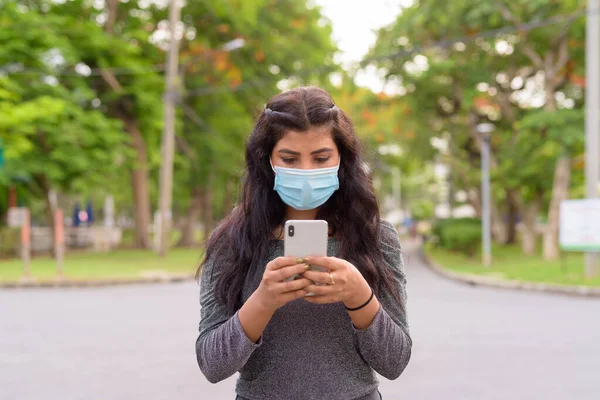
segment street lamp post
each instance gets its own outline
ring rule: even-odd
[[[482,135],[481,148],[481,168],[482,216],[482,254],[484,266],[488,267],[492,264],[491,245],[491,205],[490,182],[490,134],[495,130],[495,125],[488,123],[484,123],[477,126],[477,131]]]

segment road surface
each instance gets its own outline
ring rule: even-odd
[[[0,290],[0,398],[8,400],[133,399],[233,399],[235,376],[215,386],[207,382],[196,365],[194,346],[199,316],[198,287],[193,283],[166,285],[148,285],[85,289]],[[444,280],[423,267],[416,255],[408,261],[409,317],[414,344],[412,359],[404,374],[396,381],[380,380],[384,399],[480,400],[485,399],[542,399],[597,400],[600,394],[600,301],[471,287]]]

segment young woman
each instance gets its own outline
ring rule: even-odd
[[[201,317],[196,348],[197,359],[201,370],[210,382],[215,383],[241,372],[236,387],[237,399],[380,399],[376,372],[389,379],[397,379],[410,360],[412,343],[406,317],[406,281],[397,232],[391,224],[380,220],[378,206],[369,176],[361,159],[358,140],[348,116],[336,106],[328,92],[314,86],[289,90],[271,99],[258,119],[246,147],[246,174],[239,204],[208,239],[205,260],[201,266],[200,293]],[[328,257],[310,257],[299,260],[283,256],[283,225],[289,219],[324,219],[329,225]],[[309,264],[323,267],[331,272],[307,270]],[[303,278],[287,281],[295,274],[301,274]]]

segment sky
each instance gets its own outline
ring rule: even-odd
[[[376,39],[375,31],[379,28],[392,23],[400,12],[402,7],[409,6],[414,0],[314,0],[320,6],[324,15],[332,21],[333,36],[341,51],[338,59],[342,64],[347,65],[360,61],[374,43]],[[383,82],[374,68],[358,72],[356,77],[356,83],[370,88],[376,92],[380,92],[383,88]]]

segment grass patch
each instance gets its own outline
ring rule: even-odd
[[[495,245],[492,250],[493,263],[490,268],[485,268],[482,264],[480,252],[471,259],[464,255],[446,250],[430,247],[426,249],[427,254],[439,265],[448,269],[459,272],[493,277],[502,279],[561,284],[569,285],[600,286],[600,276],[592,278],[584,278],[584,262],[583,253],[573,252],[563,253],[560,261],[544,261],[540,253],[530,256],[523,255],[518,246],[503,246]]]
[[[194,273],[201,258],[202,251],[199,247],[192,249],[171,249],[165,258],[161,258],[151,250],[118,250],[113,252],[105,253],[78,252],[67,254],[64,261],[64,274],[66,279],[87,280],[133,278],[163,273]],[[41,257],[31,260],[31,275],[36,280],[43,281],[54,280],[56,276],[57,262],[49,257]],[[18,259],[0,261],[0,282],[16,282],[23,276],[23,262]]]

